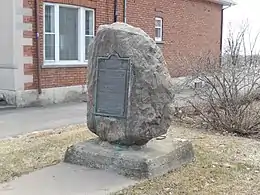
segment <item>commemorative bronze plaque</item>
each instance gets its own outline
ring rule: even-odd
[[[128,98],[129,86],[130,64],[130,60],[127,58],[121,58],[117,55],[111,55],[108,57],[98,57],[97,64],[98,62],[96,76],[97,74],[97,81],[95,93],[95,115],[113,117],[125,118],[127,113]]]

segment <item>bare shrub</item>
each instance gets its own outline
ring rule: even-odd
[[[255,39],[248,51],[245,45],[245,37],[248,28],[244,27],[237,35],[231,33],[227,41],[229,43],[225,53],[221,59],[221,64],[219,59],[215,59],[208,56],[199,59],[200,66],[205,68],[199,68],[194,70],[193,79],[195,78],[203,84],[203,87],[195,89],[196,99],[193,101],[189,101],[190,105],[194,108],[202,122],[213,129],[225,132],[236,133],[242,135],[260,135],[260,103],[258,102],[260,82],[260,58],[258,54],[253,52],[258,36]]]

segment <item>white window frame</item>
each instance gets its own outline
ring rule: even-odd
[[[74,65],[86,65],[88,64],[88,60],[86,60],[85,49],[85,36],[95,36],[95,11],[94,9],[71,5],[54,3],[44,3],[43,6],[43,51],[44,65]],[[66,7],[75,8],[79,10],[78,13],[78,59],[80,60],[60,60],[60,52],[59,31],[59,7]],[[46,4],[48,6],[53,6],[54,8],[54,14],[55,44],[55,60],[45,60],[45,16],[44,18],[45,12],[45,8]],[[92,11],[93,13],[93,35],[85,35],[85,15],[86,11]],[[46,33],[49,34],[51,33]]]
[[[159,17],[156,17],[155,20],[155,24],[156,22],[156,21],[160,21],[161,25],[160,27],[159,25],[159,27],[155,25],[155,29],[160,29],[160,37],[156,37],[156,34],[155,37],[155,41],[158,42],[162,41],[163,39],[163,19]]]

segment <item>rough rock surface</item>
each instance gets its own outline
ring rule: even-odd
[[[110,25],[103,25],[99,27],[97,34],[89,49],[88,84],[87,105],[88,103],[87,122],[88,128],[94,133],[98,135],[101,140],[124,145],[144,145],[150,140],[166,133],[171,123],[173,113],[172,104],[174,96],[172,88],[171,78],[166,65],[162,52],[153,39],[152,39],[142,30],[123,23],[115,23]],[[97,57],[108,56],[112,54],[117,54],[121,57],[130,58],[132,69],[129,82],[128,109],[126,118],[119,119],[119,118],[96,116],[94,111],[95,99],[95,87],[97,83],[97,77],[96,73],[97,67]]]

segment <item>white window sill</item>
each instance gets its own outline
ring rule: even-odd
[[[81,62],[79,61],[62,61],[64,62],[60,61],[62,62],[44,62],[43,66],[41,67],[44,68],[70,68],[83,67],[87,67],[88,63],[88,61]]]
[[[162,41],[155,41],[157,45],[158,44],[164,44],[164,41],[160,40]]]

